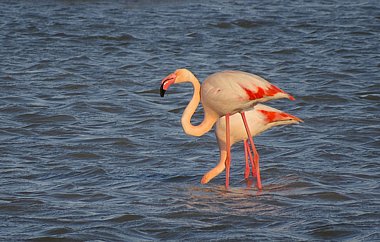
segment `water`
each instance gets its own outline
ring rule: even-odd
[[[2,241],[65,241],[226,240],[380,240],[379,134],[380,102],[380,9],[377,1],[207,1],[145,1],[1,1],[0,27],[0,120],[0,220],[0,237]],[[297,101],[273,101],[267,104],[303,118],[304,124],[272,129],[255,139],[261,156],[261,172],[264,190],[260,192],[243,181],[244,157],[242,143],[233,147],[231,187],[227,191],[224,187],[224,173],[207,185],[200,185],[201,176],[218,162],[218,151],[213,132],[199,138],[185,136],[180,125],[180,116],[192,93],[191,85],[172,86],[165,98],[159,98],[160,79],[181,66],[190,69],[202,80],[208,75],[219,70],[238,69],[259,74],[295,96]],[[202,114],[196,113],[194,123],[200,122]]]

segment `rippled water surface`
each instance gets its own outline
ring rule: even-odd
[[[0,240],[5,241],[25,240],[50,241],[213,240],[380,240],[380,123],[380,6],[376,0],[352,1],[81,1],[0,1],[0,153]],[[264,189],[260,192],[243,180],[244,156],[242,143],[233,147],[232,175],[229,190],[224,189],[224,173],[206,185],[200,185],[201,176],[218,162],[218,149],[213,132],[198,138],[185,136],[180,125],[180,117],[192,93],[191,85],[175,85],[164,99],[159,97],[160,79],[181,66],[192,70],[201,81],[216,70],[237,69],[259,74],[295,96],[297,101],[279,100],[267,104],[303,118],[304,124],[271,129],[255,139],[261,156],[261,173]],[[192,121],[197,124],[203,116],[199,111]]]

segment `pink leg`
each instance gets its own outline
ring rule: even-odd
[[[241,112],[241,114],[246,130],[250,143],[252,147],[252,151],[254,152],[254,159],[256,171],[257,179],[257,185],[260,190],[262,189],[260,173],[259,162],[259,156],[256,149],[250,132],[248,124],[246,119],[245,114],[244,112]]]
[[[248,156],[249,150],[247,149],[249,149],[247,140],[244,140],[244,144],[245,156],[245,163],[246,165],[244,175],[245,179],[248,179],[249,177],[250,168],[248,160],[249,159]]]
[[[255,143],[252,143],[252,147],[254,155],[253,161],[254,159],[254,164],[257,165],[256,173],[255,173],[254,177],[258,178],[257,179],[257,185],[260,190],[262,189],[260,173],[259,166],[259,155],[254,144]]]
[[[256,171],[255,164],[257,163],[252,156],[252,153],[250,148],[248,144],[248,141],[247,143],[247,149],[250,161],[252,168],[252,175],[253,177],[257,177],[257,173]]]
[[[227,153],[226,164],[226,188],[230,187],[229,186],[230,168],[231,159],[230,142],[230,129],[229,120],[230,114],[226,114],[225,116],[226,124],[226,149]]]

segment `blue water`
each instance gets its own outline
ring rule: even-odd
[[[380,241],[380,235],[380,123],[380,6],[376,0],[358,1],[169,1],[0,1],[0,221],[0,241],[88,241],[221,240],[234,241],[267,240],[306,241],[345,240]],[[178,68],[189,68],[200,80],[217,71],[228,69],[242,70],[258,74],[295,96],[296,101],[280,100],[266,103],[302,118],[305,122],[299,125],[274,128],[254,139],[261,156],[261,175],[264,189],[260,191],[243,181],[244,163],[243,144],[236,144],[233,148],[230,189],[224,188],[224,173],[206,185],[200,185],[200,178],[219,161],[218,149],[213,132],[198,138],[187,136],[182,131],[179,118],[192,95],[192,85],[175,85],[163,99],[158,92],[161,79]],[[193,123],[200,123],[202,116],[201,110],[194,116]]]

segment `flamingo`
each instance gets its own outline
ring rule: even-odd
[[[230,70],[217,72],[207,77],[204,81],[201,88],[200,83],[191,71],[184,69],[178,69],[170,74],[161,81],[160,94],[163,97],[165,93],[171,85],[182,83],[189,82],[193,85],[194,91],[193,96],[185,109],[181,118],[181,122],[184,132],[189,135],[196,136],[202,136],[210,130],[219,118],[225,116],[226,128],[226,150],[227,154],[226,163],[226,186],[228,189],[229,183],[231,155],[230,148],[230,130],[229,119],[231,114],[240,113],[242,118],[252,150],[255,150],[253,140],[247,122],[245,115],[245,111],[251,108],[259,102],[263,102],[271,100],[283,98],[294,99],[291,95],[283,91],[263,78],[253,74],[241,71]],[[204,119],[199,125],[195,126],[191,124],[191,118],[195,112],[201,100],[204,112]],[[258,180],[258,187],[261,187],[260,176],[257,176]]]
[[[245,112],[249,128],[252,136],[256,136],[272,127],[281,125],[296,124],[303,121],[299,118],[271,107],[261,104],[257,104],[254,108]],[[252,166],[252,175],[255,177],[261,173],[253,170],[259,171],[258,154],[259,153],[255,152],[255,158],[252,159],[251,151],[247,143],[247,134],[242,120],[239,114],[235,114],[230,116],[230,126],[231,130],[230,135],[230,145],[244,140],[245,155],[246,167],[244,175],[246,179],[248,179],[250,170],[248,160],[249,159]],[[218,164],[203,176],[201,183],[205,184],[218,175],[225,169],[225,162],[227,157],[226,144],[226,124],[225,119],[221,118],[216,122],[215,132],[218,143],[220,154],[220,159]]]

